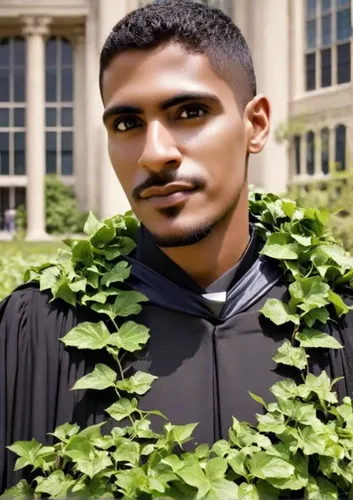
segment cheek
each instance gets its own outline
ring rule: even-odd
[[[124,145],[113,139],[109,137],[108,142],[108,151],[111,163],[120,183],[122,184],[123,188],[130,188],[133,178],[137,162],[136,157],[136,148],[133,148],[128,145]]]

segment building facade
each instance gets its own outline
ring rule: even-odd
[[[28,217],[28,239],[37,240],[45,238],[44,209],[44,177],[51,172],[60,175],[63,181],[74,188],[80,208],[86,210],[91,209],[103,218],[128,209],[127,201],[110,165],[102,119],[102,107],[98,84],[98,60],[100,50],[113,25],[132,9],[149,2],[142,0],[0,0],[0,216],[2,221],[5,210],[25,203]],[[267,95],[272,103],[272,132],[264,152],[250,160],[250,182],[277,192],[284,192],[289,183],[330,177],[333,164],[341,172],[349,169],[349,145],[353,140],[352,85],[352,17],[351,0],[208,0],[230,15],[243,32],[252,50],[258,83],[258,91]],[[279,141],[282,136],[287,140]]]

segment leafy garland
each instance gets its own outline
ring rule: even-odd
[[[41,290],[50,290],[54,300],[60,298],[72,305],[85,305],[102,315],[102,321],[81,323],[61,339],[65,345],[82,349],[105,350],[114,358],[117,368],[116,372],[104,364],[97,364],[92,372],[78,380],[72,388],[102,390],[113,386],[118,400],[105,411],[117,422],[110,434],[101,434],[103,423],[80,430],[77,425],[67,423],[55,429],[56,445],[44,446],[35,440],[14,443],[9,449],[18,455],[15,470],[30,466],[39,474],[30,484],[23,480],[3,494],[3,498],[116,498],[133,499],[142,498],[239,499],[254,500],[288,498],[292,492],[309,500],[324,499],[353,498],[353,410],[351,398],[345,397],[340,405],[332,388],[337,380],[331,381],[324,371],[317,377],[309,372],[307,348],[343,348],[336,340],[324,331],[330,321],[336,321],[351,310],[334,290],[353,281],[353,258],[340,247],[326,228],[327,214],[314,209],[299,209],[295,202],[258,191],[251,191],[249,201],[250,209],[258,234],[266,241],[261,254],[278,260],[289,281],[289,304],[276,299],[268,299],[260,313],[277,325],[293,324],[292,341],[286,340],[272,357],[276,362],[296,367],[301,370],[303,383],[298,385],[291,379],[282,380],[270,388],[277,401],[267,404],[258,396],[249,393],[264,409],[257,416],[258,424],[254,426],[233,418],[228,440],[220,440],[210,448],[206,445],[198,446],[193,453],[183,451],[183,444],[191,439],[196,424],[177,426],[167,422],[159,435],[152,430],[149,415],[155,414],[165,419],[159,411],[144,412],[138,408],[138,396],[145,394],[156,377],[139,371],[127,379],[123,373],[124,354],[137,352],[148,343],[149,333],[147,328],[130,320],[118,326],[118,318],[128,318],[139,313],[146,298],[138,292],[122,290],[118,287],[129,277],[130,267],[122,258],[134,249],[135,244],[131,238],[139,224],[131,213],[99,222],[90,214],[84,229],[89,238],[85,240],[67,241],[70,249],[61,252],[57,262],[29,270],[25,279],[39,281]],[[107,315],[116,331],[109,331],[104,320]],[[127,426],[118,423],[127,419]]]

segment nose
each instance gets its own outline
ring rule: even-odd
[[[149,170],[157,172],[162,170],[166,167],[174,166],[176,168],[181,164],[182,156],[170,131],[159,121],[154,121],[147,125],[145,144],[140,158],[138,162],[140,166]]]

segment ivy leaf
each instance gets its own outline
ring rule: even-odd
[[[147,297],[140,293],[135,291],[124,291],[119,294],[114,303],[113,309],[116,316],[126,317],[133,314],[138,314],[142,309],[139,303],[148,301]]]
[[[126,261],[121,261],[116,264],[113,268],[102,277],[101,281],[101,285],[109,287],[111,283],[123,282],[129,277],[131,268]]]
[[[282,202],[282,208],[285,214],[291,219],[293,216],[296,210],[296,203],[293,201],[288,199],[283,199]]]
[[[112,223],[108,222],[100,225],[100,226],[96,231],[90,238],[91,244],[95,247],[101,249],[107,246],[111,242],[115,235],[115,229]]]
[[[69,441],[65,448],[65,454],[69,457],[75,462],[76,462],[87,457],[94,457],[94,448],[92,443],[88,439],[83,436],[79,436],[75,435]]]
[[[296,397],[297,395],[297,391],[298,391],[296,383],[291,379],[284,379],[274,384],[270,389],[271,391],[277,398],[282,399],[292,399]]]
[[[337,399],[336,395],[331,391],[331,382],[325,371],[324,371],[317,377],[309,373],[306,377],[305,384],[305,388],[317,394],[320,399],[332,403],[336,403]]]
[[[68,303],[74,307],[76,307],[76,296],[74,292],[70,288],[71,280],[67,277],[59,279],[52,288],[53,299],[51,300],[57,299],[61,299]]]
[[[61,273],[61,269],[59,267],[51,266],[51,267],[44,269],[40,276],[40,291],[43,291],[48,290],[55,286],[55,285],[59,279]]]
[[[149,338],[149,329],[144,326],[131,321],[128,321],[121,326],[118,332],[111,335],[108,341],[109,345],[115,346],[129,352],[134,352],[140,350],[147,342]]]
[[[349,270],[347,269],[352,269],[353,265],[353,260],[352,256],[347,253],[343,248],[338,245],[334,244],[324,244],[316,248],[317,255],[321,254],[325,256],[333,261],[340,267],[344,269],[344,271]]]
[[[159,377],[157,377],[152,375],[144,372],[138,371],[132,377],[117,382],[116,387],[120,390],[125,391],[129,393],[135,393],[139,395],[145,394],[151,387],[152,382]]]
[[[1,500],[6,500],[10,499],[19,500],[28,500],[28,499],[33,497],[33,491],[29,485],[26,480],[22,479],[24,480],[19,481],[16,485],[6,490],[0,497]]]
[[[84,295],[81,299],[81,304],[86,305],[88,301],[89,302],[96,302],[100,304],[104,304],[106,303],[109,296],[116,296],[118,293],[118,291],[113,289],[108,289],[110,290],[103,290],[99,292],[92,295]]]
[[[103,225],[102,223],[97,220],[92,212],[90,210],[88,218],[85,224],[83,229],[84,233],[88,235],[89,236],[93,236]]]
[[[53,433],[48,433],[54,436],[61,441],[65,441],[67,438],[71,437],[79,432],[80,428],[77,424],[75,424],[65,423],[65,424],[58,426]]]
[[[329,292],[329,299],[330,301],[333,305],[337,314],[340,318],[343,314],[347,314],[350,310],[350,309],[344,302],[340,296],[331,290]]]
[[[301,332],[296,334],[295,338],[299,341],[301,347],[306,348],[325,348],[340,349],[344,347],[333,337],[325,333],[318,330],[304,328]]]
[[[277,325],[282,325],[289,322],[299,325],[300,319],[298,315],[294,315],[290,313],[288,305],[284,303],[278,299],[272,298],[274,299],[268,299],[263,307],[260,311],[264,316]]]
[[[168,440],[171,440],[177,442],[181,448],[183,443],[189,441],[195,428],[197,427],[198,423],[192,423],[185,425],[176,425],[166,424],[165,427],[168,433]]]
[[[289,287],[289,292],[291,296],[291,302],[297,304],[304,303],[304,310],[306,312],[314,308],[324,307],[328,302],[330,286],[323,282],[321,278],[316,276],[317,277],[303,278],[297,278]]]
[[[67,480],[63,471],[61,470],[56,470],[45,479],[39,484],[37,486],[35,490],[36,493],[44,493],[56,497],[62,497],[62,498],[66,497],[67,489],[75,482],[72,480]]]
[[[284,417],[282,413],[268,413],[263,415],[259,414],[256,414],[256,417],[259,423],[258,426],[259,431],[264,432],[272,432],[276,434],[281,434],[285,431],[286,427],[284,421]]]
[[[324,478],[317,477],[317,478],[310,476],[308,485],[305,489],[305,500],[338,500],[338,494],[337,487],[328,480]]]
[[[204,498],[207,500],[223,499],[232,500],[237,500],[242,497],[238,497],[238,486],[233,482],[223,478],[222,479],[218,479],[211,482],[211,488],[208,493]],[[246,498],[250,500],[250,496]]]
[[[140,457],[140,447],[138,443],[125,438],[121,438],[121,442],[118,445],[116,451],[112,455],[113,459],[117,462],[126,462],[134,467],[138,466]]]
[[[88,475],[91,479],[97,474],[103,470],[113,465],[111,460],[108,455],[108,453],[104,451],[99,451],[101,452],[96,452],[96,456],[90,460],[88,457],[81,459],[76,463],[76,467],[78,471]]]
[[[282,233],[275,233],[271,234],[261,252],[262,254],[275,259],[282,260],[297,260],[299,255],[299,248],[297,243],[292,243],[289,237]]]
[[[97,364],[92,372],[79,379],[73,386],[72,390],[85,389],[92,389],[101,390],[105,389],[109,387],[114,387],[116,380],[117,376],[116,372],[106,365],[102,364]]]
[[[228,463],[234,471],[237,474],[241,476],[246,476],[247,473],[245,467],[245,461],[247,454],[245,450],[244,449],[240,450],[235,450],[233,448],[227,458]]]
[[[69,287],[72,292],[77,293],[81,291],[81,292],[85,292],[86,290],[87,285],[87,281],[86,279],[82,279],[80,280],[79,280],[69,284]]]
[[[291,366],[294,366],[302,370],[307,366],[307,360],[308,356],[303,348],[296,348],[291,345],[290,341],[286,340],[282,345],[276,352],[272,359],[276,362]]]
[[[291,233],[292,238],[298,243],[302,246],[306,247],[310,247],[312,244],[312,236],[305,236],[301,234]]]
[[[195,461],[183,467],[181,470],[177,471],[177,475],[187,484],[194,487],[198,489],[197,499],[201,499],[204,498],[211,488],[210,482],[206,476],[198,462]]]
[[[228,465],[227,460],[224,459],[219,457],[216,457],[207,462],[205,469],[205,471],[206,475],[211,482],[211,483],[216,480],[219,479],[223,479],[225,475]]]
[[[249,466],[251,474],[261,479],[274,478],[288,478],[294,474],[294,467],[289,463],[281,458],[272,456],[263,451],[261,451],[252,456],[249,461]]]
[[[268,480],[270,484],[277,488],[281,490],[289,490],[293,491],[300,490],[306,487],[308,483],[309,479],[308,464],[308,459],[300,453],[296,453],[290,460],[290,464],[294,466],[295,470],[293,475],[288,478],[269,478]]]
[[[315,431],[315,429],[311,427],[305,427],[302,433],[303,442],[301,446],[305,455],[310,455],[317,454],[321,455],[324,453],[326,444],[326,439],[324,434]]]
[[[72,257],[74,261],[75,262],[79,262],[87,266],[91,263],[93,259],[93,255],[92,251],[91,244],[88,240],[84,240],[76,242],[72,248]]]
[[[110,336],[110,332],[102,320],[98,323],[86,322],[81,323],[76,327],[69,331],[69,333],[60,340],[67,346],[77,347],[79,349],[89,349],[94,350],[101,349],[105,347]]]
[[[238,489],[238,495],[236,498],[240,500],[260,500],[260,497],[257,488],[254,484],[251,484],[244,482],[242,483],[241,483]]]
[[[124,398],[122,398],[105,410],[111,417],[118,421],[120,421],[128,417],[136,411],[137,407],[137,401],[135,398],[131,400]]]
[[[316,321],[320,321],[322,324],[326,324],[328,322],[329,318],[329,313],[326,307],[323,307],[319,308],[315,308],[310,310],[310,311],[303,315],[303,320],[309,328],[312,328]]]
[[[256,395],[249,391],[249,394],[253,400],[254,400],[260,404],[265,408],[267,408],[267,404],[265,402],[261,397]]]

